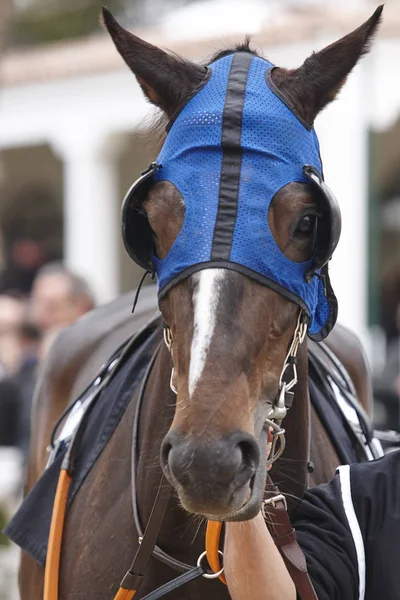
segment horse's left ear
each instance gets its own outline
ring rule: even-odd
[[[123,59],[136,77],[145,95],[149,101],[162,109],[170,117],[181,107],[184,101],[204,79],[206,75],[205,68],[168,53],[125,30],[116,20],[108,9],[103,6],[101,19]]]
[[[298,112],[305,122],[311,125],[319,112],[334,99],[344,84],[348,75],[361,57],[368,53],[373,37],[377,30],[381,20],[383,4],[376,9],[374,13],[365,23],[349,34],[306,59],[304,63],[300,68],[293,70],[287,70],[279,68],[273,70],[272,77],[275,84],[284,95],[288,96]]]

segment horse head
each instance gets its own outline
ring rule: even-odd
[[[147,99],[162,110],[169,122],[165,142],[158,158],[131,189],[124,206],[124,236],[128,251],[138,264],[157,273],[160,309],[172,338],[171,350],[174,368],[171,382],[177,393],[175,417],[161,447],[162,469],[178,492],[183,507],[189,511],[217,519],[248,519],[259,510],[264,492],[267,436],[265,424],[282,386],[282,372],[291,342],[300,324],[307,324],[309,334],[318,340],[326,336],[336,321],[337,305],[329,280],[327,265],[340,236],[340,212],[324,181],[318,143],[313,124],[318,113],[335,98],[351,70],[366,52],[381,18],[381,6],[361,27],[306,59],[300,68],[289,70],[276,67],[250,49],[247,43],[217,54],[207,65],[197,65],[151,45],[122,28],[107,9],[103,9],[104,23],[121,55],[135,75]]]

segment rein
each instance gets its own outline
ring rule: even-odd
[[[138,452],[138,435],[140,414],[144,399],[146,386],[160,350],[159,345],[147,367],[139,392],[134,422],[132,446],[132,499],[134,523],[139,537],[139,546],[132,563],[121,582],[114,600],[131,600],[135,595],[143,579],[149,560],[153,556],[175,570],[182,571],[181,575],[147,595],[141,600],[155,600],[191,581],[201,576],[208,579],[219,579],[226,585],[220,558],[224,555],[219,549],[222,522],[208,521],[205,542],[205,550],[199,557],[196,566],[186,564],[170,556],[157,546],[157,539],[172,491],[172,485],[162,476],[148,522],[143,533],[139,518],[136,488],[136,471]],[[296,540],[296,536],[287,512],[286,500],[267,474],[266,491],[269,496],[262,504],[262,511],[275,543],[281,554],[290,575],[302,600],[318,600],[308,574],[304,555]],[[90,410],[92,402],[84,414],[62,463],[53,509],[45,571],[44,600],[58,600],[59,569],[63,529],[69,489],[71,483],[75,457]],[[270,408],[265,422],[272,430],[272,445],[267,464],[270,465],[280,457],[285,447],[285,430],[280,426],[292,403],[294,394],[291,390],[298,381],[296,363],[297,352],[307,333],[307,323],[301,310],[293,338],[281,372],[278,393]],[[134,336],[122,352],[116,364],[101,387],[105,386],[138,336]],[[172,334],[170,329],[164,324],[164,341],[172,357]],[[292,378],[289,382],[283,381],[288,369],[292,369]],[[173,383],[174,371],[172,366],[170,382],[171,390],[177,393]],[[209,570],[204,564],[206,558]],[[279,438],[279,448],[275,447]]]

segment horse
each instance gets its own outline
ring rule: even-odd
[[[142,392],[140,415],[136,412],[139,394],[135,391],[103,452],[93,464],[68,510],[63,539],[59,589],[60,598],[113,598],[141,541],[134,521],[132,503],[132,468],[140,523],[147,524],[163,472],[174,488],[156,543],[173,559],[194,565],[204,549],[204,519],[245,520],[259,512],[263,496],[267,449],[264,423],[282,390],[287,394],[283,368],[299,326],[311,328],[313,322],[304,302],[286,289],[220,258],[214,263],[186,269],[158,298],[160,313],[153,319],[152,358]],[[154,287],[145,287],[136,314],[130,315],[131,294],[90,313],[58,337],[46,362],[38,384],[33,407],[31,447],[25,491],[27,495],[39,479],[47,462],[47,449],[51,431],[64,409],[85,389],[114,349],[134,334],[157,309]],[[331,239],[334,215],[325,213],[321,197],[333,204],[323,180],[298,177],[274,192],[267,216],[268,227],[281,252],[301,269],[315,269],[310,278],[323,291],[322,302],[332,301],[330,327],[317,326],[314,330],[327,336],[326,344],[347,368],[364,409],[371,410],[371,386],[367,363],[358,338],[339,325],[330,331],[336,316],[326,265],[337,241]],[[247,42],[218,53],[207,65],[198,65],[161,50],[123,29],[107,9],[103,9],[104,24],[123,58],[136,77],[146,97],[170,120],[169,132],[173,131],[185,109],[213,81],[209,67],[225,59],[236,63],[238,79],[244,66],[264,62]],[[270,88],[308,134],[317,115],[336,96],[353,67],[368,50],[381,18],[381,6],[364,24],[340,40],[309,57],[299,69],[270,68]],[[297,383],[285,421],[287,445],[283,456],[273,464],[272,475],[284,493],[300,498],[308,486],[329,480],[339,462],[339,455],[314,408],[310,407],[308,391],[308,345],[316,343],[303,338],[296,348]],[[186,195],[167,178],[155,179],[153,165],[129,195],[123,231],[130,255],[147,270],[153,247],[156,262],[166,259],[178,238],[186,219]],[[20,564],[21,600],[39,600],[43,594],[44,569],[24,551]],[[219,581],[200,578],[169,594],[170,598],[230,598],[227,589]],[[148,565],[137,596],[142,596],[174,577],[174,569],[153,557]],[[235,173],[228,161],[239,154],[232,136],[226,143],[224,183],[235,188]],[[236,87],[233,92],[231,128],[238,124]],[[131,460],[133,425],[137,428],[137,462]],[[204,129],[213,117],[209,115],[191,126]]]

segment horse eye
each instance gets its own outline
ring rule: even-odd
[[[297,225],[295,231],[295,235],[302,236],[308,236],[312,234],[314,230],[316,223],[317,215],[308,214],[308,215],[303,216]]]

